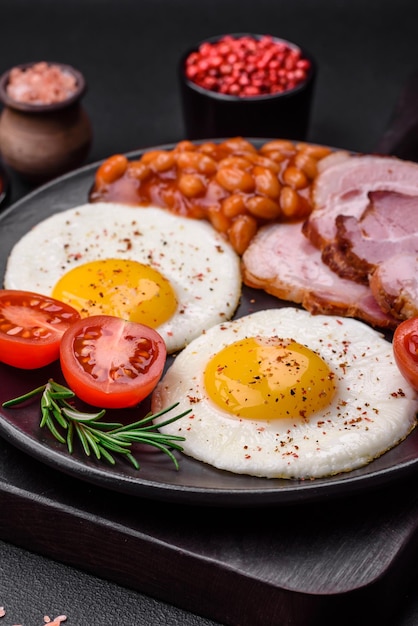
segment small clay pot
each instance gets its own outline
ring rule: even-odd
[[[19,174],[24,179],[35,184],[41,184],[80,166],[86,159],[90,149],[92,140],[92,127],[88,116],[81,104],[81,100],[86,90],[86,83],[82,74],[71,66],[55,62],[50,65],[57,65],[64,71],[72,73],[76,80],[76,89],[67,99],[51,104],[37,104],[18,101],[11,98],[6,92],[11,70],[4,73],[0,79],[0,100],[4,106],[0,118],[0,150],[3,162]],[[35,63],[15,66],[24,70]]]

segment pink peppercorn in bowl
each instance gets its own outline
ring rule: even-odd
[[[296,44],[274,36],[246,33],[215,36],[199,43],[185,52],[180,59],[179,71],[184,123],[188,139],[198,139],[234,136],[259,137],[273,137],[300,140],[306,139],[309,126],[311,107],[316,74],[316,65],[313,58],[307,51]]]

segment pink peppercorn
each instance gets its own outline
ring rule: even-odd
[[[205,89],[227,95],[242,97],[253,97],[285,92],[295,88],[307,79],[311,64],[310,60],[303,57],[300,49],[292,46],[269,35],[265,35],[258,38],[248,35],[236,36],[227,35],[214,42],[205,42],[200,45],[197,51],[192,52],[186,59],[185,72],[188,80]]]

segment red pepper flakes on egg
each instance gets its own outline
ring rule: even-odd
[[[226,95],[242,97],[254,97],[285,92],[294,89],[306,80],[311,66],[310,60],[303,57],[302,52],[299,48],[291,46],[286,42],[274,39],[271,35],[265,35],[257,38],[250,35],[236,36],[227,35],[214,42],[205,42],[200,45],[197,51],[192,52],[186,60],[185,72],[188,79],[204,89]]]

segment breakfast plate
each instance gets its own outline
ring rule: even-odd
[[[408,436],[402,443],[362,468],[330,477],[311,480],[265,479],[222,471],[178,453],[179,470],[175,468],[171,459],[161,453],[144,449],[134,451],[140,465],[139,471],[123,460],[117,460],[114,466],[87,456],[77,445],[71,455],[65,446],[56,441],[45,428],[40,428],[40,402],[32,401],[17,408],[0,408],[0,434],[5,440],[51,468],[92,484],[132,496],[194,505],[227,507],[240,506],[282,505],[321,500],[330,497],[344,496],[388,484],[415,471],[418,465],[418,428]],[[36,224],[50,215],[86,203],[99,163],[92,163],[39,188],[2,212],[0,216],[0,274],[4,275],[8,256],[15,243]],[[49,378],[65,384],[58,363],[38,370],[19,370],[0,363],[0,404],[46,383]],[[260,310],[290,305],[260,290],[254,290],[244,286],[240,303],[235,318]],[[128,410],[130,422],[139,419],[141,415],[132,416],[132,409],[108,412],[110,421],[124,421]],[[138,158],[141,152],[128,153],[127,158]],[[150,409],[145,402],[141,409],[145,413]],[[158,148],[171,149],[171,145]]]

